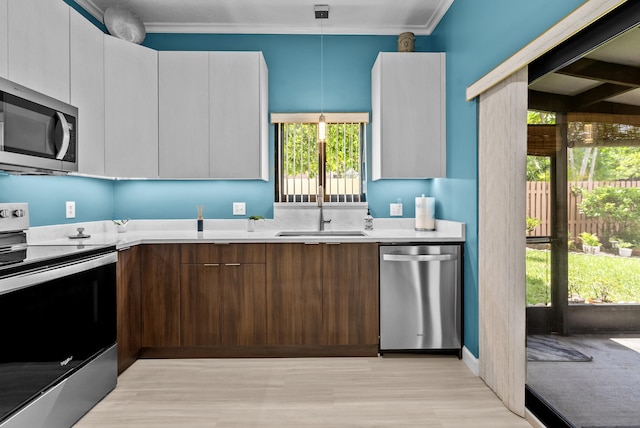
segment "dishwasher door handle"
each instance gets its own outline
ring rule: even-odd
[[[457,254],[447,254],[425,255],[386,254],[383,254],[383,261],[410,262],[433,262],[457,260]]]

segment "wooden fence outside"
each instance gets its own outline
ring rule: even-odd
[[[568,229],[572,238],[579,236],[583,232],[594,233],[599,236],[602,234],[602,222],[596,219],[590,219],[581,214],[578,206],[582,200],[582,193],[575,190],[580,189],[584,192],[588,192],[598,187],[608,186],[611,187],[640,187],[640,181],[605,181],[595,182],[581,181],[581,182],[568,182]],[[528,236],[551,236],[550,221],[550,182],[529,181],[527,185],[526,210],[527,216],[539,219],[543,222],[532,232]]]

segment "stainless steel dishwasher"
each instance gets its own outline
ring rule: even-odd
[[[456,351],[461,358],[462,334],[462,253],[460,244],[453,245],[390,245],[380,246],[380,354],[389,351],[444,350]]]

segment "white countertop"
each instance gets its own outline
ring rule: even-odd
[[[28,232],[29,245],[115,245],[119,249],[139,244],[204,243],[278,243],[291,242],[312,243],[329,242],[352,243],[375,242],[385,243],[422,242],[426,243],[443,242],[465,242],[465,223],[436,220],[436,231],[414,231],[413,226],[413,219],[377,219],[373,231],[364,231],[365,236],[292,236],[280,237],[275,235],[284,230],[311,230],[305,229],[285,228],[281,225],[268,221],[258,221],[254,232],[246,231],[246,220],[205,220],[204,232],[196,232],[196,220],[135,220],[128,223],[124,233],[118,233],[114,224],[109,221],[71,224],[30,228]],[[77,234],[77,227],[84,227],[84,234],[90,234],[90,238],[70,240],[69,236]],[[326,231],[336,231],[328,227]]]

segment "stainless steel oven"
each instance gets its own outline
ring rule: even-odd
[[[78,109],[70,105],[0,77],[0,169],[11,172],[30,173],[42,173],[78,171],[77,152],[77,127]]]
[[[0,231],[0,251],[4,255],[0,269],[0,324],[3,330],[0,352],[0,428],[25,427],[70,427],[116,386],[117,375],[116,320],[116,266],[117,254],[113,246],[87,246],[83,245],[45,246],[26,245],[20,237],[25,231]],[[0,229],[5,221],[15,223],[22,208],[2,208],[8,204],[0,204],[0,212],[11,217],[0,217]]]

